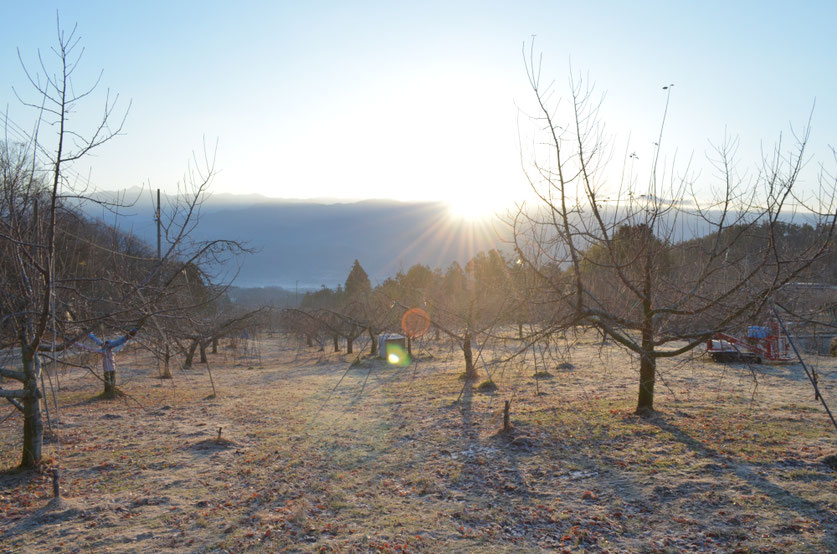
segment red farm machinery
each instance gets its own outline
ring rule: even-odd
[[[785,362],[791,361],[792,354],[787,336],[783,332],[778,320],[772,318],[763,326],[749,326],[745,338],[725,333],[718,333],[706,341],[707,352],[715,362],[723,363],[728,362],[739,362],[762,363],[762,361]]]

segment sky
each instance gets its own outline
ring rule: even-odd
[[[694,157],[692,169],[709,180],[712,171],[703,169],[705,153],[726,136],[739,136],[742,173],[746,174],[782,133],[803,127],[813,109],[810,166],[829,161],[829,144],[837,144],[837,42],[832,27],[837,15],[835,2],[784,2],[442,1],[154,2],[25,2],[1,0],[6,27],[0,38],[0,107],[19,128],[33,129],[36,113],[15,98],[34,99],[17,55],[36,73],[38,49],[51,64],[49,48],[55,44],[57,10],[63,28],[76,31],[85,50],[72,84],[81,91],[103,73],[98,87],[69,121],[82,133],[101,115],[105,95],[118,96],[117,111],[131,105],[121,135],[74,165],[73,171],[102,191],[145,185],[173,193],[190,165],[208,151],[215,161],[214,192],[254,193],[283,198],[442,200],[464,210],[494,208],[525,195],[525,144],[536,131],[525,115],[534,111],[534,98],[527,82],[522,53],[535,39],[535,51],[543,55],[543,76],[563,90],[571,74],[591,82],[604,97],[600,114],[617,159],[630,149],[642,164],[651,164],[667,94],[661,87],[673,83],[664,142],[671,164]],[[813,170],[805,177],[813,188]]]

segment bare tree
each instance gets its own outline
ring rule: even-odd
[[[159,258],[142,242],[109,226],[88,222],[77,210],[78,202],[90,198],[70,182],[71,165],[119,134],[128,111],[116,115],[116,99],[106,98],[101,118],[88,134],[72,126],[68,115],[77,110],[80,102],[92,94],[99,80],[86,90],[71,81],[82,55],[75,29],[66,34],[58,23],[55,69],[39,54],[40,71],[36,74],[23,67],[39,101],[23,103],[38,110],[38,122],[31,137],[20,147],[0,142],[0,248],[5,262],[0,270],[0,347],[16,349],[21,361],[21,369],[0,369],[0,376],[20,382],[22,389],[0,391],[0,396],[9,399],[23,414],[23,443],[22,468],[40,464],[43,432],[39,399],[44,397],[41,356],[55,361],[59,352],[71,349],[94,328],[101,336],[118,336],[152,318],[168,316],[189,307],[207,303],[206,295],[197,297],[189,281],[190,269],[204,278],[241,250],[239,243],[222,240],[195,242],[189,236],[197,223],[202,201],[214,174],[213,158],[208,155],[186,174],[184,195],[179,195],[169,210],[165,253]],[[55,131],[55,150],[49,154],[37,130],[47,126]],[[115,375],[104,376],[104,383],[115,385]],[[108,207],[119,209],[119,202]]]
[[[3,205],[0,231],[4,245],[4,277],[0,300],[4,317],[5,336],[12,336],[20,352],[22,371],[3,369],[2,376],[21,382],[23,389],[0,392],[4,397],[21,400],[16,405],[23,413],[23,447],[21,467],[33,467],[40,463],[43,431],[39,400],[44,393],[39,385],[41,369],[40,352],[58,349],[56,344],[44,344],[54,314],[56,277],[55,273],[57,222],[59,217],[61,188],[66,185],[66,166],[84,157],[120,133],[127,111],[121,117],[115,115],[116,99],[106,98],[101,119],[88,134],[71,127],[68,116],[84,98],[91,94],[97,83],[88,89],[82,89],[71,82],[82,54],[75,28],[68,34],[58,24],[58,41],[53,50],[58,68],[53,72],[39,52],[40,73],[32,73],[22,64],[29,80],[37,95],[38,102],[22,102],[39,111],[39,124],[31,140],[16,158],[7,143],[3,150]],[[37,158],[42,152],[37,130],[42,122],[57,130],[55,151],[48,158],[51,170],[43,183],[37,174]]]
[[[456,261],[450,265],[436,286],[431,286],[425,299],[433,329],[441,332],[454,342],[462,352],[464,363],[464,378],[470,383],[478,378],[478,361],[481,351],[488,342],[498,338],[497,333],[502,326],[514,318],[513,304],[508,293],[513,276],[508,263],[496,249],[485,253],[479,253],[467,262],[464,269]]]
[[[807,126],[788,149],[781,141],[749,178],[737,173],[736,140],[727,140],[713,151],[714,179],[691,180],[688,166],[681,178],[672,170],[661,170],[662,125],[646,178],[635,175],[636,155],[626,151],[621,172],[609,172],[610,153],[598,115],[600,103],[582,81],[571,78],[569,96],[560,102],[554,87],[541,85],[541,59],[524,50],[524,61],[537,108],[531,119],[536,128],[531,167],[526,174],[539,201],[536,207],[523,207],[511,218],[517,254],[538,280],[540,301],[552,306],[550,317],[542,323],[548,329],[564,329],[576,325],[592,326],[638,356],[640,365],[637,413],[653,412],[658,359],[677,356],[690,351],[718,331],[728,329],[760,314],[774,291],[795,279],[823,255],[832,239],[835,226],[835,181],[822,173],[818,194],[805,203],[798,186],[805,159],[808,136]],[[782,226],[791,220],[791,212],[803,213],[816,231],[803,249],[783,247]],[[606,183],[615,176],[618,186],[607,188]],[[666,86],[666,115],[671,90]],[[750,248],[735,248],[746,240]],[[701,235],[699,242],[684,240]]]

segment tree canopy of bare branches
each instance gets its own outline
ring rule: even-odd
[[[91,330],[105,336],[121,335],[152,320],[154,329],[165,340],[165,321],[211,303],[223,289],[213,285],[212,279],[219,266],[244,249],[237,242],[222,240],[195,242],[190,235],[198,221],[201,204],[214,175],[214,157],[209,154],[189,169],[177,200],[164,212],[165,248],[157,255],[145,243],[111,226],[86,219],[77,207],[81,201],[96,201],[69,179],[74,164],[120,134],[128,110],[118,111],[116,97],[106,94],[101,118],[87,131],[74,127],[70,115],[97,90],[98,80],[86,89],[72,80],[83,53],[75,27],[68,33],[57,23],[57,40],[49,58],[38,53],[37,73],[21,61],[36,101],[17,96],[37,113],[34,130],[22,144],[0,141],[0,248],[4,262],[0,270],[0,347],[19,353],[20,369],[0,368],[0,376],[19,382],[22,388],[0,392],[23,413],[23,447],[21,467],[35,467],[40,463],[43,433],[40,400],[44,395],[41,358],[56,361],[59,353],[74,348]],[[124,207],[117,202],[104,204],[113,211]],[[55,144],[52,152],[45,145]]]
[[[510,217],[516,253],[536,278],[539,300],[552,308],[544,327],[557,330],[579,325],[592,326],[638,356],[640,364],[637,413],[653,412],[657,359],[680,355],[696,347],[715,333],[761,316],[773,292],[799,278],[828,251],[835,229],[835,179],[824,173],[820,175],[818,195],[805,202],[799,190],[800,175],[805,164],[809,135],[807,126],[789,146],[780,140],[748,178],[738,174],[737,141],[728,138],[711,155],[715,177],[695,179],[687,166],[682,173],[662,169],[661,155],[665,129],[662,125],[646,175],[634,174],[635,156],[626,152],[621,169],[614,170],[603,122],[598,115],[601,102],[581,79],[571,77],[567,96],[560,98],[555,86],[543,84],[541,58],[524,48],[524,60],[536,109],[530,116],[535,136],[526,174],[537,199],[536,206],[524,206]],[[784,237],[794,214],[809,225],[811,233],[803,247],[789,248]],[[667,87],[663,125],[668,114],[671,87]]]

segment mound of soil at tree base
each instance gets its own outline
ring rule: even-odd
[[[384,359],[377,356],[368,356],[360,356],[351,362],[351,368],[372,369],[376,368],[387,369],[393,367]]]
[[[33,513],[8,531],[6,536],[9,536],[29,531],[44,525],[60,523],[72,520],[77,518],[84,517],[87,513],[78,503],[70,499],[59,497],[50,500],[47,505]]]
[[[222,437],[223,438],[218,438],[206,439],[198,442],[190,447],[196,450],[224,450],[239,446],[235,442]]]

